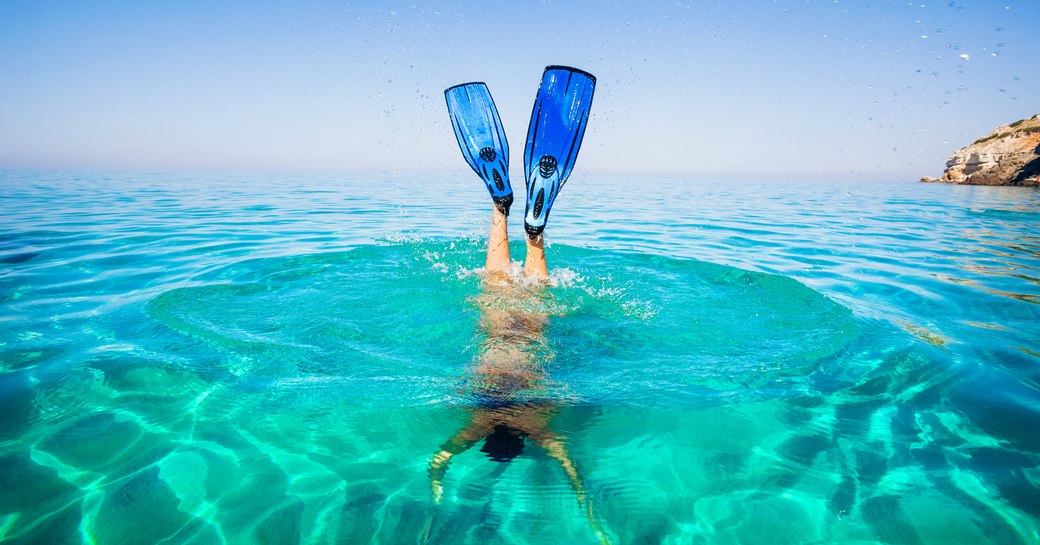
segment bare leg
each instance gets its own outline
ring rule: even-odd
[[[526,237],[527,245],[527,254],[524,269],[524,273],[529,276],[536,279],[543,280],[548,279],[547,263],[545,256],[543,235],[540,235],[535,238]]]
[[[497,207],[492,205],[493,214],[487,252],[485,270],[490,273],[508,273],[510,266],[510,256],[508,240],[507,222],[507,218]]]

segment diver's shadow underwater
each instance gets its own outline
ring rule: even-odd
[[[551,424],[562,408],[561,403],[549,399],[549,383],[545,368],[553,358],[544,334],[549,316],[542,309],[549,294],[542,287],[486,282],[484,292],[476,301],[481,311],[481,327],[486,336],[474,365],[466,378],[464,396],[468,401],[468,422],[445,442],[427,464],[433,501],[439,505],[443,500],[443,483],[452,458],[483,442],[479,450],[492,461],[504,464],[491,474],[496,480],[507,469],[505,464],[522,455],[529,444],[539,448],[560,464],[591,527],[603,543],[609,542],[588,498],[583,478],[566,447],[566,438],[552,429]],[[512,302],[504,309],[503,301]]]

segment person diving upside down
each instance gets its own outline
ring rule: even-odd
[[[491,226],[486,257],[482,294],[477,301],[482,313],[480,323],[485,339],[467,381],[468,423],[450,437],[428,461],[431,496],[436,504],[443,502],[444,481],[451,459],[483,441],[481,451],[494,461],[506,462],[521,454],[526,442],[540,448],[560,464],[589,523],[601,543],[610,542],[594,511],[581,474],[566,447],[565,438],[553,431],[550,424],[561,408],[544,397],[547,382],[544,332],[549,316],[538,309],[549,277],[543,235],[550,210],[573,167],[585,131],[596,78],[580,69],[550,65],[544,71],[532,115],[525,148],[526,200],[524,222],[527,253],[522,278],[513,278],[506,221],[514,198],[508,175],[509,157],[508,146],[499,116],[486,84],[479,82],[460,84],[444,91],[455,134],[465,159],[485,183],[493,201]]]

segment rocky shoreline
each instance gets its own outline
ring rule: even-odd
[[[1032,117],[998,127],[990,134],[977,140],[972,144],[957,150],[946,163],[946,169],[941,178],[926,176],[921,178],[921,182],[986,185],[1040,186],[1040,113]]]

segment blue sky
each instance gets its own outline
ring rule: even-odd
[[[598,75],[598,88],[578,168],[592,172],[673,173],[714,178],[830,178],[876,180],[907,179],[940,174],[949,154],[995,127],[1040,112],[1040,1],[988,2],[750,1],[610,3],[532,2],[359,3],[355,2],[33,2],[4,0],[0,12],[0,167],[149,169],[416,170],[465,171],[444,104],[442,89],[464,81],[485,80],[495,98],[513,148],[512,177],[520,178],[523,141],[541,71],[548,64],[570,64]]]

